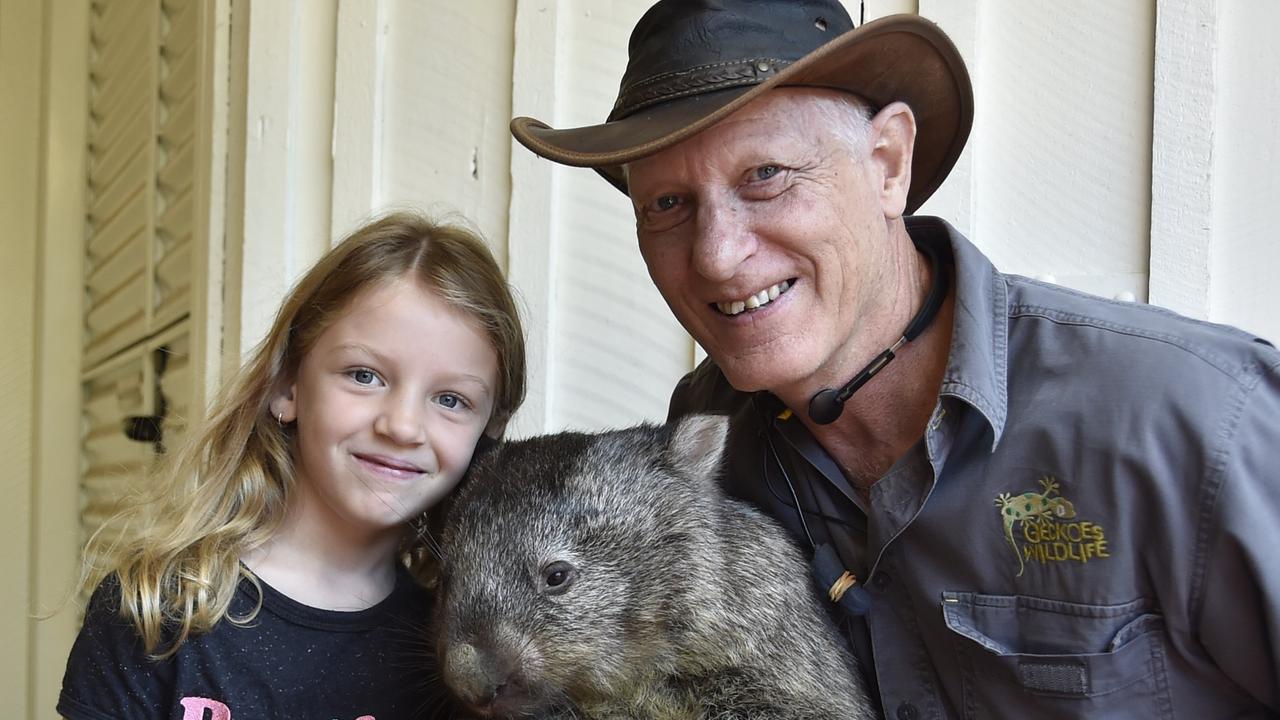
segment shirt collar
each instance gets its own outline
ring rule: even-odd
[[[960,400],[977,410],[991,427],[993,450],[1002,435],[1007,415],[1008,290],[1004,278],[978,249],[948,223],[936,217],[912,216],[906,218],[906,228],[916,242],[948,242],[952,253],[955,291],[955,312],[950,354],[940,393]]]

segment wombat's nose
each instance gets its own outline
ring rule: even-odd
[[[485,717],[514,715],[519,713],[528,700],[528,694],[525,685],[513,670],[512,663],[491,653],[482,652],[469,643],[457,643],[446,649],[442,664],[443,677],[458,699],[470,706]]]

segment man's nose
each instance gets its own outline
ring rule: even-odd
[[[699,209],[697,220],[697,236],[693,253],[693,263],[696,273],[712,281],[726,281],[734,277],[740,265],[755,252],[756,240],[747,221],[746,214],[732,204],[717,204],[705,203]]]
[[[400,445],[420,445],[426,441],[428,410],[420,398],[416,399],[409,393],[393,393],[388,396],[375,423],[375,431]]]

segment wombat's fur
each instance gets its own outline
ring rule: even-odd
[[[779,526],[745,503],[724,496],[717,483],[728,419],[693,415],[673,427],[644,426],[596,435],[567,433],[505,443],[478,458],[452,501],[442,538],[442,572],[436,608],[437,648],[442,675],[454,693],[478,715],[573,718],[870,718],[872,712],[851,657],[839,646],[810,586],[808,566]]]

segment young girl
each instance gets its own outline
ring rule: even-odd
[[[378,720],[434,716],[445,700],[429,664],[430,642],[423,634],[430,599],[410,575],[430,559],[422,514],[455,487],[482,436],[496,437],[524,397],[524,354],[521,327],[508,285],[482,241],[466,231],[398,213],[366,226],[327,253],[288,295],[266,339],[162,474],[153,507],[138,506],[126,516],[145,528],[113,551],[110,573],[94,593],[68,665],[57,710],[69,719],[162,718],[169,720],[253,720],[271,718]]]

